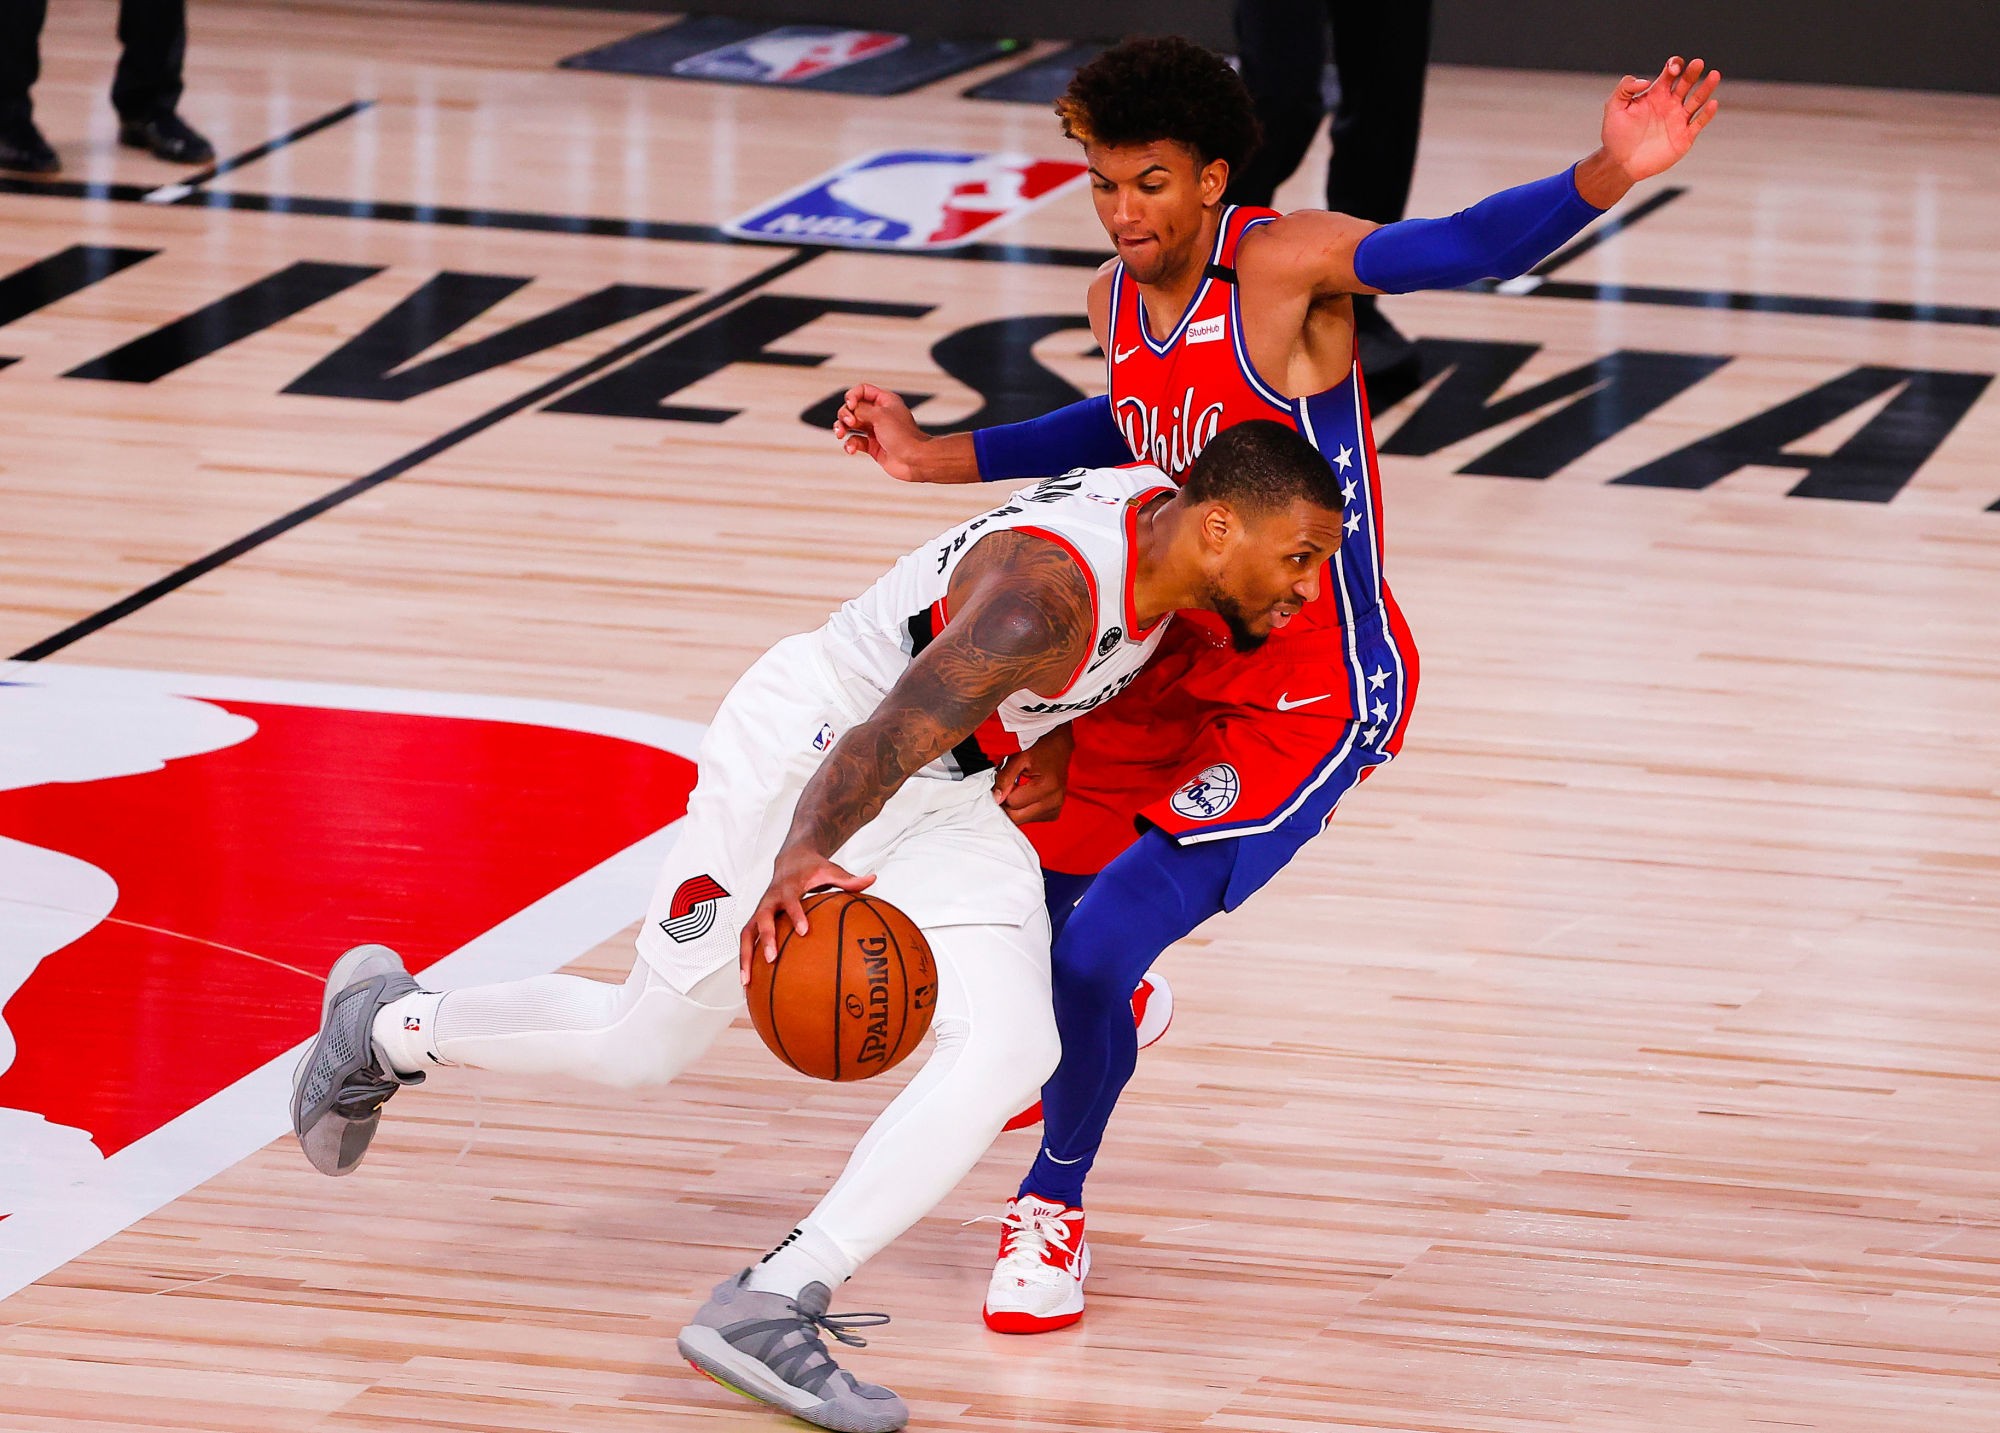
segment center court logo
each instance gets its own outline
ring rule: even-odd
[[[1233,807],[1240,793],[1240,777],[1231,764],[1223,763],[1210,766],[1175,792],[1170,802],[1171,809],[1181,816],[1194,820],[1212,820],[1220,817]]]
[[[809,25],[791,25],[777,28],[740,42],[687,57],[672,65],[671,72],[682,77],[749,83],[792,84],[897,50],[908,43],[906,35]]]
[[[853,160],[722,226],[726,233],[745,238],[907,250],[945,249],[960,246],[1017,217],[1082,177],[1087,168],[1079,162],[1034,159],[1023,155],[895,149]]]
[[[587,951],[642,913],[694,781],[699,727],[647,715],[568,703],[43,664],[0,663],[0,1299],[38,1278],[282,1135],[293,1062],[317,1025],[325,972],[344,948],[376,939],[396,947],[426,983],[444,986],[544,975]]]

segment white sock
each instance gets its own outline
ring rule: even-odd
[[[445,993],[419,990],[383,1006],[376,1014],[370,1031],[378,1057],[399,1073],[410,1074],[451,1063],[440,1058],[436,1048],[435,1031],[438,1007]]]
[[[846,1255],[818,1228],[808,1222],[797,1227],[752,1269],[747,1285],[750,1290],[776,1293],[795,1299],[809,1283],[820,1282],[833,1292],[855,1272],[856,1263]]]

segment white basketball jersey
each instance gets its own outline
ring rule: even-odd
[[[949,621],[948,590],[955,567],[981,538],[1003,529],[1027,532],[1060,545],[1076,560],[1090,590],[1096,622],[1089,649],[1062,691],[1047,697],[1026,689],[1010,694],[977,733],[919,774],[956,779],[989,768],[1009,754],[1032,746],[1042,735],[1106,701],[1129,685],[1157,646],[1171,614],[1140,631],[1132,606],[1132,555],[1138,511],[1148,499],[1175,486],[1157,466],[1141,464],[1120,468],[1076,470],[1020,490],[1006,503],[947,532],[903,558],[870,589],[838,610],[825,625],[823,651],[844,677],[857,678],[878,697],[886,695],[911,662]]]

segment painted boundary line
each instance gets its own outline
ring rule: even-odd
[[[712,225],[301,196],[200,190],[177,202],[213,208],[397,223],[484,228],[753,247],[787,247],[731,237]],[[2000,328],[2000,308],[1960,305],[1556,281],[1534,274],[1519,280],[1482,282],[1457,292],[1567,300],[1944,325]],[[977,262],[1096,269],[1111,255],[1095,250],[976,242],[950,251],[893,251],[895,258],[935,261]],[[144,202],[151,191],[139,186],[0,178],[0,194],[126,203]],[[1614,223],[1618,232],[1668,201],[1665,191]],[[1568,262],[1595,245],[1584,240],[1544,262],[1543,274]],[[838,252],[880,257],[885,251],[854,248]]]
[[[822,250],[801,250],[683,310],[634,337],[468,421],[375,470],[276,519],[15,654],[13,661],[36,662],[115,622],[312,519],[395,478],[522,411],[554,397],[563,390],[622,361],[688,325],[803,266]]]

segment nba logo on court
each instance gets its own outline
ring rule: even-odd
[[[967,244],[1049,198],[1087,172],[1081,162],[1039,160],[1017,155],[898,149],[856,159],[722,226],[725,232],[744,238],[909,250],[943,249]]]
[[[1175,792],[1170,803],[1173,810],[1184,817],[1197,820],[1212,820],[1225,814],[1235,803],[1240,791],[1240,779],[1234,767],[1225,763],[1210,766]]]
[[[808,25],[783,26],[742,41],[685,58],[672,66],[672,73],[684,77],[749,83],[792,84],[884,54],[908,44],[906,35]]]

